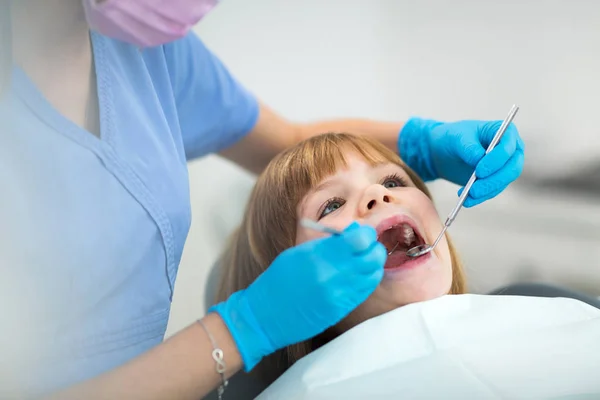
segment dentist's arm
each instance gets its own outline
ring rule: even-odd
[[[259,116],[255,125],[250,133],[233,146],[221,152],[223,156],[252,172],[258,174],[264,169],[273,157],[285,149],[294,145],[303,140],[316,135],[329,132],[342,132],[360,134],[364,134],[380,141],[394,152],[398,152],[398,135],[403,125],[399,122],[383,122],[364,119],[341,119],[310,123],[294,123],[280,116],[264,104],[259,104]]]
[[[257,123],[247,136],[221,154],[243,167],[255,173],[261,172],[272,158],[281,151],[309,137],[328,132],[345,132],[363,135],[376,139],[395,152],[426,182],[440,178],[464,186],[475,170],[478,179],[473,186],[465,203],[465,207],[471,207],[494,197],[520,176],[524,162],[524,144],[515,125],[511,124],[494,150],[485,156],[485,150],[503,121],[477,121],[473,120],[448,123],[417,118],[412,118],[405,122],[385,122],[363,119],[341,119],[311,123],[293,123],[278,115],[261,103]]]
[[[221,376],[216,371],[216,364],[211,355],[213,348],[209,338],[199,323],[195,323],[167,340],[162,344],[124,365],[99,377],[83,383],[49,397],[48,400],[96,400],[121,399],[140,400],[185,399],[196,400],[203,397],[221,384]],[[230,377],[242,369],[242,360],[232,336],[221,318],[216,313],[211,313],[202,320],[218,346],[223,350],[224,360],[227,367],[226,376]]]
[[[372,227],[363,227],[353,224],[340,235],[303,243],[280,254],[263,274],[247,288],[233,294],[229,299],[211,308],[203,322],[215,340],[217,346],[223,350],[227,376],[231,376],[242,368],[249,372],[264,357],[286,346],[312,338],[340,321],[365,300],[380,283],[387,254],[384,246],[377,241],[376,232]],[[216,363],[212,357],[212,343],[200,324],[196,323],[145,354],[110,372],[50,397],[51,400],[100,400],[117,399],[140,400],[170,400],[202,398],[221,384],[221,377],[216,371]]]

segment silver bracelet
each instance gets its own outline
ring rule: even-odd
[[[223,350],[218,347],[216,342],[214,338],[201,320],[197,321],[206,333],[208,337],[211,342],[213,349],[212,353],[212,357],[216,363],[216,372],[221,375],[222,383],[217,389],[218,399],[221,400],[226,388],[228,384],[228,381],[225,376],[226,369],[226,365],[224,361],[224,355]]]

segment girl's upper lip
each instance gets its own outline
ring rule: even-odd
[[[402,224],[406,224],[410,226],[415,232],[419,236],[423,237],[416,223],[412,218],[405,214],[397,214],[383,220],[375,227],[378,238],[383,232],[395,226]]]

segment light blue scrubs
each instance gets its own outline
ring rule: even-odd
[[[2,267],[2,311],[9,340],[3,344],[5,352],[20,353],[6,369],[12,374],[9,383],[26,385],[35,392],[53,390],[99,374],[120,365],[160,343],[166,330],[174,284],[191,219],[187,160],[221,150],[235,143],[250,131],[258,117],[257,100],[235,80],[221,63],[194,34],[169,45],[143,50],[93,33],[92,38],[96,67],[101,129],[100,139],[75,125],[56,111],[21,70],[15,67],[11,90],[0,103],[0,222],[0,260]]]

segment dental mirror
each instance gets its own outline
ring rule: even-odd
[[[447,230],[454,221],[458,213],[462,207],[476,178],[475,172],[473,172],[462,193],[457,204],[446,219],[444,227],[432,245],[425,244],[414,247],[408,250],[406,254],[410,257],[414,258],[422,256],[432,251],[439,242]],[[490,153],[497,144],[514,118],[519,109],[518,105],[513,105],[508,115],[493,138],[486,151],[485,154]]]

